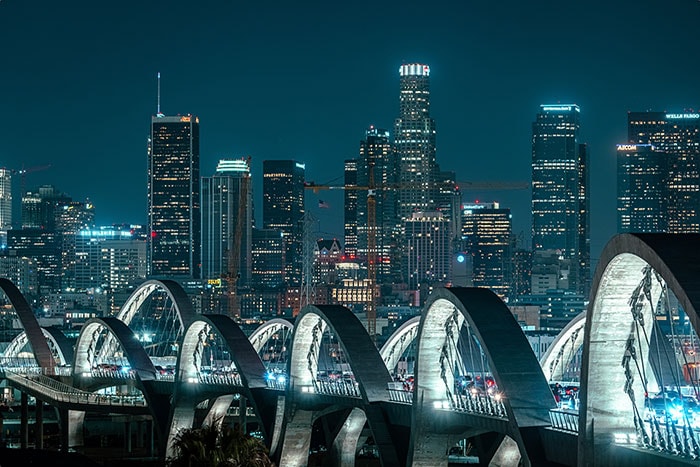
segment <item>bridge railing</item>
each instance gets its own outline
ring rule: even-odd
[[[413,392],[404,390],[395,389],[391,389],[387,389],[389,394],[389,401],[396,402],[406,404],[413,404]]]
[[[205,384],[230,385],[239,386],[243,386],[241,377],[239,373],[208,374],[199,373],[198,378],[199,382]]]
[[[359,384],[355,381],[350,381],[342,379],[344,380],[331,381],[329,380],[313,380],[314,391],[319,394],[328,395],[335,395],[347,397],[361,398],[361,393],[359,389]]]
[[[575,411],[560,409],[554,409],[549,412],[551,426],[556,429],[578,434],[579,430],[579,414]]]
[[[453,410],[461,412],[466,412],[503,418],[507,418],[507,414],[505,406],[499,395],[477,394],[468,393],[464,394],[453,395],[450,401]]]
[[[10,380],[16,383],[35,390],[57,401],[67,403],[118,406],[145,406],[146,402],[142,395],[114,395],[94,393],[83,391],[41,374],[27,375],[18,374],[9,370],[5,369],[6,377]]]
[[[700,458],[700,428],[695,428],[686,424],[677,423],[669,417],[668,420],[660,419],[656,417],[651,417],[644,421],[643,430],[638,429],[638,433],[629,435],[624,439],[616,434],[615,444],[635,444],[652,450],[665,452],[669,454],[696,459]]]

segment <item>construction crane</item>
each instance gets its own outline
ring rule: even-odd
[[[230,318],[238,318],[240,315],[240,304],[238,290],[238,281],[240,278],[240,267],[242,235],[246,223],[247,215],[248,195],[250,188],[250,173],[243,173],[240,180],[237,215],[235,221],[231,242],[228,249],[227,260],[228,260],[227,271],[222,276],[226,283],[228,312]],[[250,170],[251,164],[251,157],[249,156],[246,161],[247,166]]]
[[[47,165],[38,166],[30,167],[25,169],[24,166],[20,169],[7,169],[14,175],[20,175],[21,179],[20,186],[20,198],[26,194],[26,175],[29,173],[37,172],[49,169],[52,166],[49,164]]]
[[[376,281],[376,232],[377,228],[376,221],[376,192],[380,190],[425,189],[429,184],[431,188],[451,187],[456,191],[521,190],[530,188],[530,182],[511,182],[495,181],[479,182],[465,181],[421,183],[409,183],[387,184],[377,187],[374,181],[374,162],[371,158],[368,162],[368,186],[344,185],[318,185],[313,182],[305,182],[305,188],[317,193],[322,190],[342,190],[367,191],[367,269],[369,296],[369,300],[367,304],[367,330],[373,341],[376,341],[376,305],[378,293]]]

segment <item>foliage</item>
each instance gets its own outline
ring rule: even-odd
[[[218,422],[201,428],[181,430],[175,438],[174,445],[176,456],[168,460],[167,466],[172,467],[274,467],[274,463],[269,458],[267,449],[261,440],[250,436],[228,426],[222,426]]]

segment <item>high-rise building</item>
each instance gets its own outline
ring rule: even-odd
[[[17,229],[8,231],[8,251],[10,256],[25,257],[33,259],[36,265],[37,280],[40,294],[47,294],[61,291],[61,259],[60,236],[51,230],[39,229]]]
[[[248,285],[251,278],[251,241],[253,225],[253,197],[249,162],[244,159],[219,161],[214,176],[202,177],[202,195],[201,202],[202,222],[202,277],[206,279],[214,279],[222,277],[232,272],[229,261],[238,257],[238,263],[235,269],[238,276],[238,285]],[[239,221],[239,214],[243,216]],[[237,240],[240,244],[234,244]]]
[[[450,277],[451,257],[449,234],[449,222],[440,212],[434,211],[427,212],[416,212],[405,223],[407,254],[406,261],[407,267],[406,274],[409,288],[415,290],[419,289],[424,299],[432,286],[445,286]]]
[[[357,221],[358,209],[358,191],[354,189],[346,189],[344,193],[344,254],[348,259],[353,260],[357,257],[358,251],[358,225]],[[358,186],[357,176],[358,164],[357,159],[347,159],[344,164],[344,183],[345,187],[353,187]]]
[[[571,265],[567,289],[587,295],[589,287],[590,258],[588,172],[588,153],[586,145],[579,143],[580,110],[577,105],[558,105],[542,105],[533,125],[532,148],[532,212],[533,220],[532,233],[533,251],[552,250],[565,262]]]
[[[303,259],[304,217],[305,212],[304,199],[305,165],[293,160],[265,160],[263,164],[263,228],[268,229],[275,229],[281,231],[286,242],[285,263],[285,281],[288,286],[299,286],[302,282]]]
[[[165,116],[159,112],[151,121],[151,131],[148,148],[148,227],[150,234],[148,251],[149,255],[149,275],[167,277],[199,278],[201,258],[200,249],[200,181],[199,118],[191,115],[181,116]]]
[[[462,213],[462,237],[468,254],[472,255],[473,285],[477,287],[486,287],[491,289],[503,299],[509,298],[512,281],[513,267],[512,249],[513,241],[511,214],[510,209],[500,207],[499,203],[470,203],[464,205]]]
[[[369,258],[370,228],[374,228],[374,258],[376,266],[376,279],[379,284],[397,281],[401,274],[398,247],[400,228],[397,224],[396,199],[396,180],[397,168],[389,137],[389,131],[371,126],[365,131],[365,139],[360,142],[359,155],[357,162],[357,186],[372,188],[374,195],[374,221],[370,222],[369,190],[358,190],[357,215],[358,255],[367,262]]]
[[[61,250],[62,288],[67,288],[71,289],[76,288],[76,240],[78,232],[82,230],[94,227],[94,220],[95,216],[94,207],[89,201],[83,202],[70,201],[70,202],[57,202],[54,209],[54,219],[55,230],[59,235]]]
[[[617,232],[654,233],[666,232],[668,227],[668,159],[667,154],[658,150],[652,144],[618,144],[617,150]]]
[[[6,245],[7,241],[7,231],[11,229],[13,220],[12,217],[12,172],[5,168],[0,168],[0,245]]]
[[[400,186],[398,192],[398,216],[403,221],[411,219],[413,212],[435,210],[436,186],[439,170],[436,163],[436,135],[435,122],[430,116],[430,90],[429,81],[430,69],[428,65],[418,64],[404,64],[399,68],[400,82],[399,115],[394,124],[394,147],[398,161],[399,172],[398,179]]]
[[[56,216],[55,212],[58,207],[72,202],[72,198],[61,192],[52,185],[43,185],[34,191],[23,193],[21,201],[22,207],[22,228],[33,228],[49,230],[54,230],[55,226]]]
[[[284,284],[285,258],[286,246],[283,234],[280,230],[270,229],[253,229],[252,234],[252,267],[253,287],[257,290],[271,290],[281,288]]]
[[[113,292],[125,290],[146,279],[146,240],[138,235],[133,228],[100,227],[99,229],[85,229],[78,232],[76,237],[75,248],[76,263],[75,268],[75,287],[79,290],[106,288]]]
[[[652,144],[656,151],[665,153],[667,166],[666,191],[667,204],[665,208],[667,217],[666,233],[700,233],[700,113],[632,112],[628,112],[628,144],[633,145]]]
[[[314,285],[326,285],[335,283],[339,280],[336,271],[336,265],[342,261],[343,251],[340,242],[336,239],[319,239],[316,243],[314,249],[313,281]]]

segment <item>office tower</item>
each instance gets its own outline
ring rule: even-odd
[[[668,227],[668,200],[669,196],[668,183],[668,155],[650,144],[618,144],[617,150],[617,232],[654,233],[666,232]]]
[[[462,194],[458,186],[455,171],[441,171],[438,175],[438,184],[436,188],[436,210],[440,211],[446,219],[450,220],[450,235],[455,247],[458,245],[457,241],[461,236],[462,224],[461,226],[462,216],[461,210],[462,204]]]
[[[451,256],[449,236],[449,222],[440,212],[429,211],[427,212],[416,212],[405,223],[406,247],[407,254],[406,261],[407,266],[406,275],[410,289],[421,290],[422,300],[427,297],[426,293],[434,286],[445,285],[449,280],[450,276]]]
[[[148,148],[148,228],[150,233],[149,246],[149,275],[164,277],[199,278],[201,257],[200,252],[200,184],[199,119],[195,116],[165,116],[159,112],[151,120],[151,131]]]
[[[439,170],[436,163],[436,134],[435,123],[430,116],[430,105],[429,66],[421,64],[404,64],[399,68],[400,82],[399,117],[395,120],[394,131],[394,147],[399,165],[398,215],[401,220],[409,220],[414,212],[431,210],[435,209],[436,185]]]
[[[396,200],[396,179],[397,169],[388,131],[370,126],[365,133],[365,139],[360,142],[359,155],[357,162],[357,185],[368,189],[357,191],[357,216],[358,254],[366,263],[370,259],[370,241],[374,246],[373,254],[376,267],[376,279],[379,284],[398,281],[401,275],[398,248],[400,227],[397,223]],[[374,206],[370,205],[369,189],[372,190]],[[371,220],[370,209],[374,210]],[[371,239],[370,228],[374,230]]]
[[[628,144],[633,145],[652,144],[656,151],[665,153],[667,161],[666,197],[668,202],[665,207],[667,219],[666,233],[700,233],[700,113],[632,112],[628,112]]]
[[[35,298],[38,298],[38,285],[37,264],[35,259],[24,256],[10,256],[6,250],[0,257],[0,277],[10,280],[30,302]]]
[[[10,256],[25,257],[33,259],[36,263],[37,280],[40,294],[47,294],[61,291],[61,253],[60,236],[53,231],[42,229],[18,229],[8,231],[8,251]]]
[[[230,273],[236,273],[238,277],[237,286],[249,285],[251,274],[251,242],[253,223],[253,197],[249,161],[245,159],[236,160],[220,160],[213,176],[202,178],[202,196],[201,201],[202,223],[202,278],[213,279],[224,277]],[[231,260],[238,262],[233,269],[229,264]]]
[[[472,256],[473,286],[490,288],[503,299],[509,298],[513,271],[512,245],[513,241],[511,215],[510,209],[500,207],[498,203],[470,203],[464,205],[462,213],[462,237],[465,243],[466,252]]]
[[[112,291],[122,291],[147,278],[146,239],[138,235],[133,229],[109,227],[104,226],[96,229],[84,229],[79,231],[76,236],[75,249],[76,262],[75,269],[75,287],[79,290],[87,290],[99,288],[108,289]]]
[[[94,225],[95,214],[94,207],[89,201],[83,202],[69,201],[69,202],[57,202],[54,209],[54,219],[55,231],[59,236],[61,247],[61,260],[62,278],[61,285],[63,289],[72,289],[76,287],[75,277],[76,279],[76,238],[79,231],[92,228]]]
[[[304,218],[305,211],[304,200],[305,165],[293,160],[265,160],[263,164],[263,228],[268,229],[275,229],[281,231],[286,242],[285,263],[285,283],[290,286],[299,286],[302,281],[303,258]]]
[[[57,206],[64,205],[71,202],[72,198],[61,192],[52,185],[43,185],[34,191],[23,193],[21,201],[22,207],[22,228],[37,228],[49,230],[54,230],[56,217],[55,213]]]
[[[542,105],[533,125],[532,148],[532,210],[533,222],[532,231],[533,253],[548,250],[555,251],[568,271],[567,289],[584,295],[588,293],[590,264],[588,172],[588,153],[586,145],[579,143],[580,111],[578,105]],[[533,258],[533,269],[539,256],[535,254]]]
[[[344,253],[347,259],[353,260],[357,257],[358,251],[358,221],[357,217],[358,201],[358,191],[355,189],[345,189],[344,194]],[[345,187],[354,187],[358,186],[357,176],[358,164],[357,159],[347,159],[344,163],[344,183]]]
[[[5,247],[7,239],[7,231],[12,228],[12,174],[10,170],[5,168],[0,168],[0,245]]]
[[[281,288],[284,284],[284,279],[286,244],[282,231],[273,229],[253,229],[252,234],[252,281],[253,287],[257,290],[271,290]]]

